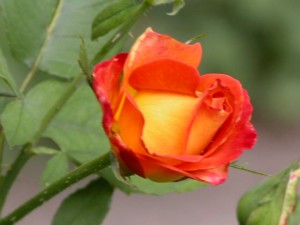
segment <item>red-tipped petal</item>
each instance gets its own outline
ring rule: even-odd
[[[139,165],[142,165],[144,173],[144,177],[145,177],[157,182],[167,182],[176,181],[180,180],[184,178],[189,178],[200,181],[216,185],[223,183],[227,177],[227,169],[228,165],[224,165],[219,167],[214,168],[205,170],[193,171],[191,172],[182,170],[177,167],[169,165],[165,163],[160,162],[148,157],[143,156],[139,156]]]
[[[122,53],[116,56],[111,60],[105,61],[95,66],[93,74],[93,88],[98,100],[101,105],[103,113],[103,126],[106,133],[109,134],[113,119],[113,111],[115,107],[119,92],[119,81],[120,77],[127,54]]]
[[[127,53],[121,53],[123,54],[116,55],[113,59],[102,62],[102,63],[98,64],[94,67],[93,76],[93,88],[97,96],[100,101],[104,98],[113,106],[115,103],[119,93],[120,80],[120,76],[127,56]]]
[[[228,165],[224,165],[224,166],[217,167],[210,169],[195,171],[192,172],[193,177],[196,177],[196,180],[202,181],[208,183],[215,185],[218,185],[222,183],[226,180],[228,172]]]
[[[252,107],[247,92],[243,89],[238,81],[226,75],[213,74],[211,75],[205,75],[202,84],[209,86],[217,79],[225,89],[227,89],[229,93],[226,94],[232,108],[232,113],[218,132],[209,146],[208,146],[203,154],[203,159],[199,163],[191,164],[183,164],[180,168],[187,170],[193,170],[193,171],[210,168],[218,167],[231,162],[237,158],[243,151],[243,150],[252,148],[256,141],[256,137],[257,135],[252,124],[249,122],[252,114]]]

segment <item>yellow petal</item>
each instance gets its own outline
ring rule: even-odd
[[[188,127],[192,118],[193,113],[200,99],[194,96],[158,91],[140,91],[135,97],[136,102],[145,119],[145,123],[142,138],[149,152],[161,155],[181,155],[185,149],[186,143],[186,136]]]

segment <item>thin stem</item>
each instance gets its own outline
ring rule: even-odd
[[[272,177],[273,175],[257,171],[246,168],[243,166],[235,164],[231,164],[230,167],[241,170],[245,171],[259,175],[265,176]]]
[[[93,160],[78,167],[71,172],[66,175],[50,185],[32,198],[23,204],[8,215],[0,220],[0,225],[12,225],[14,224],[36,208],[43,204],[45,202],[72,185],[73,184],[94,173],[96,173],[101,170],[110,165],[110,153],[107,153]]]
[[[30,82],[33,78],[39,66],[46,48],[51,35],[52,34],[55,27],[57,25],[58,19],[59,18],[62,7],[62,1],[59,0],[55,9],[56,9],[51,20],[47,29],[46,35],[40,50],[31,69],[27,75],[24,81],[21,86],[20,91],[21,93],[25,91]]]
[[[19,155],[16,159],[11,167],[7,172],[0,185],[0,212],[2,211],[7,195],[15,180],[21,170],[27,161],[28,161],[32,154],[30,151],[31,147],[31,145],[28,145],[24,146]]]
[[[3,178],[2,175],[3,159],[4,147],[4,135],[1,125],[0,126],[0,186],[1,188],[2,178]]]

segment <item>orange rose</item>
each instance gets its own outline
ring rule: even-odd
[[[124,53],[97,65],[94,69],[93,87],[97,97],[103,109],[103,127],[110,140],[113,152],[121,163],[131,171],[143,177],[159,182],[177,181],[187,177],[216,185],[225,181],[229,164],[239,156],[243,150],[253,147],[256,139],[256,133],[250,121],[252,107],[247,93],[242,87],[239,81],[227,75],[221,74],[208,74],[200,76],[197,68],[200,62],[202,51],[201,44],[188,45],[177,41],[168,36],[156,33],[148,29],[138,39],[128,54]]]

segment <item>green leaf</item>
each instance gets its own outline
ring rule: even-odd
[[[14,80],[9,71],[6,61],[4,57],[1,48],[0,50],[0,97],[3,96],[9,96],[13,95],[20,96],[19,91],[18,93],[17,87]]]
[[[132,193],[136,193],[156,195],[163,195],[175,192],[186,192],[195,190],[196,188],[203,187],[207,186],[207,184],[197,181],[189,179],[177,182],[173,182],[161,183],[151,181],[147,179],[142,178],[136,175],[130,176],[127,181],[131,184],[131,186],[117,179],[113,172],[111,168],[107,168],[101,171],[101,175],[111,183],[112,185],[129,194]]]
[[[56,110],[57,103],[66,90],[67,83],[55,80],[49,80],[39,84],[29,91],[25,98],[21,100],[16,100],[8,104],[5,109],[2,115],[1,119],[4,130],[8,143],[13,146],[16,145],[22,145],[31,140],[32,140],[37,133],[43,125],[43,120],[48,116],[51,111]]]
[[[135,14],[139,11],[143,4],[140,1],[136,0],[120,0],[104,9],[98,14],[93,22],[92,27],[92,39],[94,40],[101,36],[105,35],[107,33],[122,24],[128,21],[132,20]]]
[[[147,1],[150,5],[157,6],[157,5],[173,3],[173,7],[172,12],[168,13],[167,14],[171,16],[176,15],[185,5],[185,1],[183,0],[147,0]]]
[[[80,36],[84,37],[91,59],[96,54],[98,47],[104,44],[111,35],[101,39],[97,42],[90,41],[91,28],[91,24],[96,14],[112,2],[105,0],[49,0],[3,0],[3,11],[6,23],[8,37],[11,49],[15,57],[30,67],[33,72],[39,69],[48,73],[62,77],[68,78],[76,76],[81,71],[77,62],[80,42]]]
[[[132,17],[130,20],[128,20],[117,28],[115,32],[115,35],[111,37],[111,38],[101,49],[95,56],[93,60],[93,64],[96,64],[101,61],[107,58],[109,58],[118,53],[119,53],[124,43],[129,35],[128,34],[129,31],[137,20],[139,16],[143,14],[147,9],[149,5],[145,4],[142,4],[137,11]]]
[[[185,5],[185,1],[183,0],[174,0],[172,12],[168,13],[167,14],[171,16],[173,16],[177,14]]]
[[[60,178],[67,174],[69,165],[68,163],[68,159],[65,153],[64,152],[60,152],[54,156],[47,162],[44,172],[43,172],[41,180],[43,187],[47,187],[48,186],[52,183],[56,181]]]
[[[53,220],[52,225],[97,225],[101,224],[105,217],[109,209],[111,199],[113,192],[113,187],[103,179],[97,179],[84,188],[77,191],[65,199],[59,208]]]
[[[90,87],[84,82],[78,89],[60,111],[49,125],[44,134],[44,136],[53,139],[68,156],[80,163],[83,163],[93,159],[108,151],[109,149],[108,141],[101,127],[102,116],[99,104],[96,99]]]
[[[295,207],[291,205],[291,202],[296,202],[290,198],[296,198],[296,193],[291,194],[289,186],[290,174],[293,170],[294,171],[299,168],[300,160],[289,167],[285,169],[277,175],[268,179],[262,183],[252,189],[243,195],[239,202],[238,207],[238,218],[240,225],[253,225],[280,224],[279,222],[286,208]],[[294,188],[294,192],[297,190]]]
[[[292,215],[289,218],[287,225],[299,225],[300,223],[300,197],[298,196],[297,200],[297,204]]]

